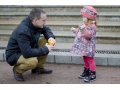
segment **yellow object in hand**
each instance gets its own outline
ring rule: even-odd
[[[54,41],[50,40],[48,40],[48,44],[50,45],[54,45],[56,43]]]

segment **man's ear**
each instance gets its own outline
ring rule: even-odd
[[[37,18],[35,18],[32,20],[32,24],[35,24],[37,20]]]

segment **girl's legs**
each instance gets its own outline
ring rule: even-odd
[[[83,57],[84,63],[84,68],[83,73],[77,78],[84,79],[87,75],[88,77],[89,71],[89,64],[87,59],[84,55]]]
[[[85,56],[83,56],[84,64],[84,68],[89,69],[89,65],[88,58]]]
[[[96,71],[96,67],[94,58],[92,57],[87,57],[88,59],[89,67],[90,71]]]
[[[88,62],[89,66],[89,75],[83,80],[86,82],[92,81],[96,79],[96,67],[95,62],[93,57],[85,57],[87,61],[85,62]]]

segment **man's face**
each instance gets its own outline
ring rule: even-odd
[[[39,28],[43,28],[43,27],[45,24],[47,19],[47,15],[45,14],[41,14],[41,15],[40,19],[35,18],[32,23],[33,23],[34,26]]]

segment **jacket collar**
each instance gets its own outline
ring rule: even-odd
[[[32,22],[29,17],[28,15],[23,21],[24,23],[25,21],[25,23],[30,29],[33,33],[41,32],[40,28],[41,29],[42,28],[35,27],[32,23]]]

